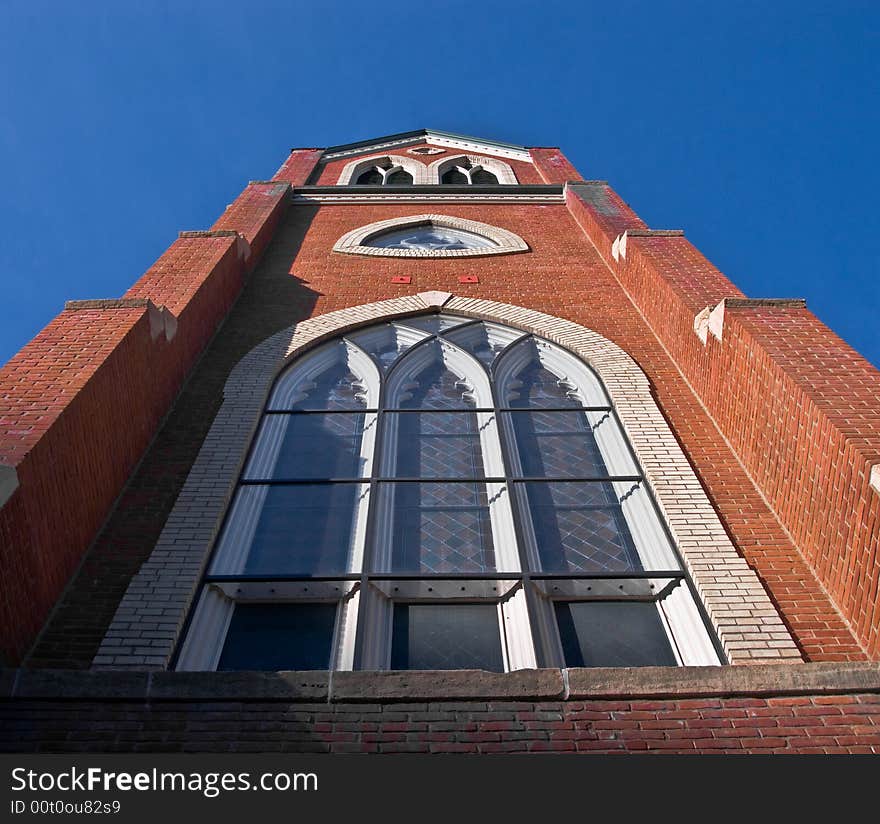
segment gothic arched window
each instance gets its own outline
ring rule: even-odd
[[[473,164],[465,159],[461,163],[450,168],[442,173],[441,184],[458,184],[462,185],[483,184],[498,184],[498,179],[496,175],[478,164]]]
[[[387,160],[361,172],[355,181],[355,185],[413,185],[413,175],[398,165],[393,165]]]
[[[438,313],[363,328],[321,345],[290,364],[275,383],[209,567],[178,662],[179,669],[483,669],[501,671],[540,666],[614,666],[718,664],[719,659],[689,581],[603,386],[590,367],[556,344],[502,325]]]

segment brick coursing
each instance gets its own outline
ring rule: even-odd
[[[0,511],[0,618],[2,655],[11,660],[21,660],[121,492],[139,508],[131,523],[160,518],[167,501],[153,494],[157,481],[134,493],[125,486],[192,367],[237,298],[247,272],[257,259],[249,240],[262,249],[268,240],[267,228],[276,223],[289,188],[283,183],[249,187],[218,223],[224,229],[180,237],[119,301],[74,302],[0,371],[0,463],[16,468],[19,486]],[[137,567],[126,541],[113,540],[113,550],[95,567],[90,559],[77,578],[87,583],[71,597],[80,605],[72,614],[62,601],[58,614],[71,619],[64,642],[46,639],[53,660],[64,664],[85,654],[94,626],[107,627],[100,600],[109,590],[118,601],[118,578],[130,576]],[[237,219],[245,236],[228,228]]]
[[[629,237],[626,256],[615,261],[609,252],[615,235],[631,227],[628,220],[609,220],[599,198],[591,202],[572,192],[569,197],[573,211],[734,451],[750,483],[720,489],[715,498],[730,529],[739,520],[744,555],[758,569],[792,626],[811,635],[810,655],[826,658],[856,655],[860,646],[873,658],[880,652],[880,625],[877,621],[880,568],[875,561],[880,543],[880,499],[870,484],[870,473],[880,458],[880,373],[805,308],[794,305],[740,302],[744,295],[683,237]],[[695,315],[724,302],[721,336],[709,335],[705,344],[693,333]],[[827,600],[808,579],[815,578],[841,610],[843,621],[826,609]],[[687,451],[691,439],[678,427]]]
[[[95,559],[116,557],[114,547],[120,539],[135,558],[102,603],[103,626],[105,631],[130,576],[150,553],[221,402],[223,385],[235,363],[257,344],[297,320],[353,306],[434,289],[528,307],[581,324],[625,348],[648,377],[659,406],[717,510],[732,541],[767,587],[806,658],[813,660],[860,659],[865,655],[825,592],[667,352],[578,223],[602,243],[602,234],[586,220],[596,211],[584,209],[578,221],[563,205],[460,205],[444,207],[444,213],[503,226],[523,237],[533,251],[529,254],[472,260],[371,259],[339,256],[330,251],[334,242],[347,232],[374,221],[422,213],[424,207],[385,204],[316,206],[302,203],[288,208],[274,239],[216,339],[196,369],[184,394],[132,482],[132,496],[119,505],[105,533],[125,538],[101,538]],[[71,588],[64,603],[71,604],[51,624],[33,661],[56,666],[89,666],[91,655],[63,656],[64,648],[83,636],[74,629],[87,607],[83,592],[89,589],[83,576]],[[161,487],[163,503],[147,518],[141,509],[146,493]],[[612,196],[604,211],[626,216],[626,207]],[[88,633],[88,645],[94,655],[102,634],[97,626]],[[480,284],[459,284],[459,275],[479,273]],[[394,275],[411,276],[411,285],[392,284]],[[690,326],[685,333],[700,345]]]
[[[268,186],[256,183],[213,227],[241,231],[255,250],[270,237],[272,219],[280,222],[266,253],[138,467],[31,656],[30,665],[87,667],[130,579],[150,553],[220,405],[223,385],[235,364],[256,345],[299,319],[433,289],[530,308],[577,323],[624,347],[646,374],[659,405],[741,556],[763,582],[807,660],[828,661],[876,657],[876,550],[879,497],[867,481],[875,449],[876,373],[804,309],[732,307],[725,312],[723,342],[710,336],[705,347],[692,330],[695,314],[725,298],[743,295],[680,236],[629,237],[625,257],[612,258],[612,247],[623,231],[646,227],[606,184],[569,186],[566,205],[443,205],[443,212],[506,227],[529,243],[531,254],[493,259],[433,261],[341,259],[328,251],[342,234],[374,221],[424,212],[424,205],[289,205]],[[93,328],[68,333],[69,314],[88,321],[90,309],[64,312],[48,336],[35,339],[11,386],[0,382],[0,448],[16,453],[20,486],[0,510],[0,550],[12,581],[33,573],[56,588],[64,579],[62,556],[44,536],[20,528],[48,510],[66,536],[95,533],[102,517],[88,521],[90,510],[56,508],[52,481],[37,482],[18,457],[33,461],[52,440],[41,431],[34,446],[20,446],[34,430],[7,425],[28,401],[33,403],[33,420],[58,433],[119,398],[137,398],[144,373],[161,388],[175,367],[188,373],[192,360],[162,368],[139,351],[176,345],[156,332],[149,307],[97,310],[103,319]],[[99,438],[80,436],[79,454],[62,455],[77,439],[64,437],[54,449],[53,473],[66,466],[86,498],[93,484],[118,494],[131,467],[117,460],[128,448],[125,436],[108,454],[124,478],[81,475]],[[219,311],[223,302],[193,282],[189,262],[170,275],[157,269],[135,295],[165,306],[166,296],[184,312],[199,300]],[[56,596],[24,597],[10,587],[1,594],[16,638],[9,655],[18,657],[40,623],[34,616]],[[522,182],[561,182],[579,177],[557,150],[532,150],[534,181],[523,178],[517,161],[508,161]],[[301,185],[310,180],[321,151],[296,149],[285,162],[273,182]],[[58,405],[48,404],[39,371],[60,353],[72,356],[56,380]],[[782,447],[748,454],[747,434],[769,429]],[[770,402],[772,425],[761,429],[755,394]],[[271,204],[264,231],[248,215],[263,201]],[[796,478],[796,494],[786,497],[784,478]],[[135,312],[127,331],[116,328],[126,312]],[[239,260],[244,240],[226,239]],[[460,275],[478,274],[480,283],[461,285]],[[221,238],[181,239],[211,247]],[[394,275],[411,277],[409,286],[390,283]],[[152,436],[161,414],[143,427]],[[107,372],[116,357],[126,368]],[[27,488],[39,504],[28,509]],[[829,592],[846,611],[841,616]],[[118,376],[104,385],[102,374]]]

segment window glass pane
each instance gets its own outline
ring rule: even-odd
[[[385,445],[396,441],[397,445],[394,474],[399,477],[438,477],[466,479],[484,477],[480,437],[475,413],[466,411],[430,412],[385,413]]]
[[[536,411],[502,413],[514,433],[521,471],[524,476],[556,478],[601,477],[612,475],[635,475],[640,474],[610,412],[558,412]],[[596,436],[602,438],[601,446]]]
[[[528,482],[517,486],[525,487],[528,512],[533,530],[542,571],[550,573],[570,574],[639,571],[643,568],[636,547],[622,511],[618,494],[611,483],[586,483],[570,482],[552,483]]]
[[[405,573],[474,573],[494,571],[496,566],[487,491],[482,483],[382,483],[379,490],[380,500],[378,504],[380,517],[389,519],[390,530],[379,525],[379,538],[376,550],[376,564],[379,571]]]
[[[480,169],[471,172],[471,182],[474,184],[499,184],[496,175],[484,169]]]
[[[337,604],[237,604],[234,609],[217,670],[324,670],[329,668],[332,638],[337,608]]]
[[[264,417],[253,453],[244,475],[248,480],[277,479],[320,479],[364,477],[370,470],[361,454],[365,417],[364,413],[297,414],[271,414]],[[375,426],[375,415],[370,415],[370,425]]]
[[[383,177],[380,171],[376,168],[372,168],[362,173],[358,178],[356,182],[357,185],[382,185],[383,181]]]
[[[409,382],[396,393],[397,409],[457,409],[476,408],[476,403],[472,394],[472,388],[467,382],[447,368],[438,352],[437,357],[417,374],[412,376]]]
[[[402,169],[393,172],[386,177],[386,185],[411,185],[413,182],[413,176],[408,172]]]
[[[293,395],[282,379],[272,395],[267,409],[274,410],[337,410],[366,408],[366,394],[363,381],[351,371],[347,363],[342,360],[338,360],[319,374],[306,381],[299,382]]]
[[[439,314],[432,314],[403,319],[399,324],[433,334],[437,334],[444,331],[469,322],[468,318]]]
[[[427,336],[422,330],[411,329],[394,324],[388,324],[347,335],[347,338],[369,354],[383,372],[387,371],[403,352]]]
[[[467,175],[457,169],[453,168],[444,173],[441,178],[442,184],[451,184],[468,185],[469,181]]]
[[[433,250],[477,249],[497,246],[495,242],[479,234],[451,227],[432,225],[421,225],[388,232],[369,238],[363,243],[366,247]]]
[[[248,485],[239,488],[211,570],[212,574],[332,575],[349,572],[355,513],[368,494],[367,484],[341,483],[342,484]]]
[[[659,665],[675,666],[677,662],[659,615],[656,604],[652,602],[618,602],[586,601],[582,602],[556,602],[555,607],[566,666],[573,667],[631,667]]]
[[[504,670],[497,606],[492,604],[396,604],[394,608],[391,668],[419,670],[480,669],[499,672]]]
[[[514,408],[579,407],[584,405],[572,383],[558,376],[543,366],[536,356],[517,373],[515,380],[510,383],[504,402],[506,406]]]
[[[522,335],[515,330],[486,323],[470,324],[470,325],[453,331],[443,336],[473,355],[487,367],[491,366],[496,356],[513,341]]]

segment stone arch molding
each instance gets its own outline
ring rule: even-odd
[[[649,380],[632,358],[618,346],[595,332],[573,322],[509,304],[459,297],[443,292],[428,292],[330,312],[298,323],[262,342],[238,363],[227,380],[221,406],[151,556],[133,578],[93,662],[94,669],[168,669],[222,523],[267,398],[277,376],[289,362],[325,340],[370,324],[440,311],[501,323],[548,339],[573,353],[594,369],[605,386],[666,523],[730,664],[801,662],[800,652],[756,575],[737,553],[696,475],[652,397]]]
[[[529,246],[522,238],[506,229],[479,222],[451,216],[436,214],[423,214],[374,222],[346,233],[333,245],[333,251],[341,253],[372,256],[432,258],[449,257],[472,257],[513,253],[529,251]],[[429,224],[462,230],[483,236],[496,245],[470,249],[416,249],[384,248],[365,245],[370,239],[384,233]]]
[[[422,185],[437,182],[431,179],[428,167],[414,158],[398,155],[376,155],[351,161],[343,169],[336,185],[354,185],[361,173],[374,166],[386,163],[391,164],[386,168],[391,169],[398,167],[411,174],[413,178],[413,185]]]
[[[482,156],[461,154],[436,160],[429,165],[429,174],[432,183],[441,184],[443,174],[450,169],[459,166],[470,167],[472,171],[479,167],[496,175],[499,184],[508,185],[516,185],[518,181],[514,172],[510,165],[503,161],[496,159]]]

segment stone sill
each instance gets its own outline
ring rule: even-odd
[[[234,701],[373,702],[492,700],[550,700],[670,698],[838,694],[860,692],[880,692],[880,663],[861,662],[673,668],[669,667],[524,670],[501,674],[482,671],[308,672],[175,672],[0,669],[0,700]]]

